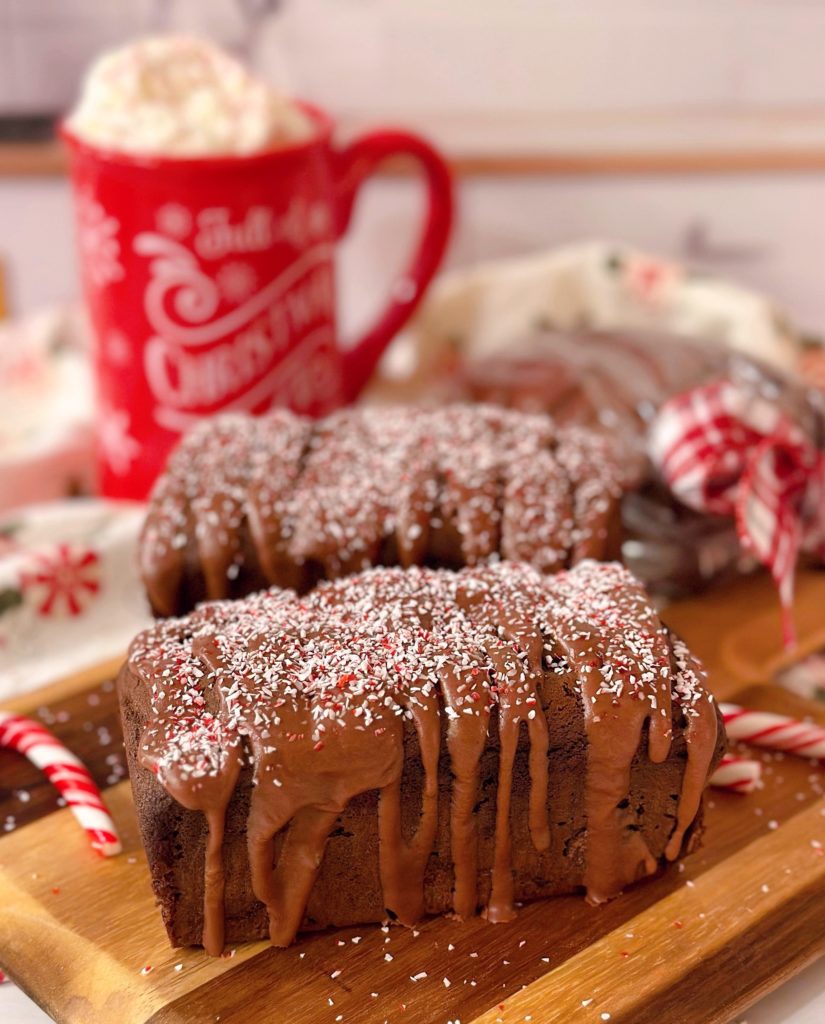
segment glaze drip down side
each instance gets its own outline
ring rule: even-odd
[[[276,589],[241,601],[207,604],[185,618],[162,622],[136,639],[120,680],[122,702],[136,685],[148,696],[149,710],[136,748],[139,761],[180,805],[205,816],[207,824],[201,940],[210,953],[219,954],[224,944],[226,856],[237,847],[223,841],[227,813],[237,832],[233,806],[242,773],[254,772],[245,829],[253,896],[266,907],[271,942],[287,946],[306,921],[329,838],[351,804],[377,792],[376,858],[385,915],[411,926],[433,905],[428,892],[433,852],[444,847],[452,878],[449,909],[462,918],[482,910],[490,921],[506,921],[515,915],[514,876],[528,842],[538,860],[554,857],[554,822],[561,812],[549,795],[558,751],[553,695],[563,690],[578,710],[585,745],[583,854],[574,879],[592,902],[602,902],[657,868],[660,854],[674,860],[699,810],[702,790],[721,749],[715,704],[700,683],[701,669],[681,642],[667,634],[637,582],[620,565],[587,560],[551,578],[526,565],[507,562],[464,570],[377,569],[320,586],[305,597]],[[633,772],[670,762],[675,740],[685,763],[659,848],[652,854],[629,806]],[[480,805],[494,801],[493,850],[483,866]],[[515,805],[524,806],[525,839],[514,845]],[[514,783],[523,748],[529,793]],[[409,788],[404,775],[414,761],[420,782]],[[451,782],[443,784],[445,758]]]

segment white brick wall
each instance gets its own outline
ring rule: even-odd
[[[821,56],[825,25],[825,5],[818,0],[271,0],[256,5],[262,13],[252,21],[235,0],[59,0],[4,0],[0,5],[0,97],[4,104],[63,105],[69,101],[81,69],[95,51],[141,32],[167,30],[202,32],[247,53],[260,72],[278,82],[289,76],[296,88],[347,115],[453,113],[468,115],[686,110],[766,111],[779,108],[803,111],[825,102],[825,84]]]

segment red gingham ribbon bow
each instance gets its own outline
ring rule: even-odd
[[[769,569],[778,587],[783,613],[783,633],[786,646],[796,643],[792,615],[795,565],[801,549],[825,559],[825,453],[771,400],[745,392],[730,381],[720,381],[677,396],[664,404],[651,426],[650,455],[675,496],[686,505],[701,512],[734,516],[740,543]]]

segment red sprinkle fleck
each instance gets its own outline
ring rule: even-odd
[[[680,920],[675,920],[673,923],[673,927],[677,929],[682,929],[683,927],[683,922]]]
[[[61,893],[60,887],[53,887],[52,889],[52,893],[56,895]]]

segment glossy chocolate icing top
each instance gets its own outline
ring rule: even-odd
[[[199,598],[224,599],[272,584],[306,590],[321,578],[334,578],[378,564],[463,566],[501,557],[529,562],[544,572],[556,571],[588,557],[604,558],[616,554],[617,540],[611,533],[623,481],[611,440],[576,426],[558,428],[549,417],[491,407],[459,405],[436,409],[406,407],[346,409],[320,422],[308,421],[282,409],[257,419],[235,414],[219,417],[195,429],[176,450],[154,491],[140,546],[141,570],[154,610],[166,616],[190,609]],[[201,589],[185,592],[195,577]]]
[[[204,946],[215,955],[223,949],[223,822],[241,765],[248,758],[255,766],[247,833],[253,889],[268,909],[272,942],[287,945],[299,929],[330,830],[349,800],[366,790],[379,790],[379,860],[385,907],[403,923],[412,925],[424,911],[424,872],[435,838],[439,792],[437,773],[444,724],[451,769],[450,826],[455,912],[464,917],[476,912],[478,864],[475,824],[479,763],[491,730],[498,730],[499,749],[494,860],[486,917],[497,922],[514,916],[509,811],[516,744],[522,724],[529,737],[529,833],[538,851],[549,844],[547,711],[541,699],[545,671],[556,672],[579,697],[588,745],[584,794],[587,828],[584,883],[589,901],[601,903],[657,865],[639,832],[627,826],[630,771],[647,726],[647,756],[656,764],[668,758],[675,721],[683,716],[687,755],[677,816],[665,855],[674,860],[697,811],[716,745],[717,717],[712,699],[700,684],[701,669],[680,641],[670,638],[634,577],[618,564],[587,561],[549,578],[527,565],[508,562],[464,570],[376,569],[320,586],[305,597],[275,589],[241,601],[212,603],[181,619],[166,620],[135,639],[129,666],[150,689],[152,714],[140,740],[141,760],[181,805],[205,813],[209,829],[205,867]],[[404,720],[417,732],[425,779],[418,826],[411,838],[401,835]],[[273,868],[273,836],[288,825],[278,862]]]

